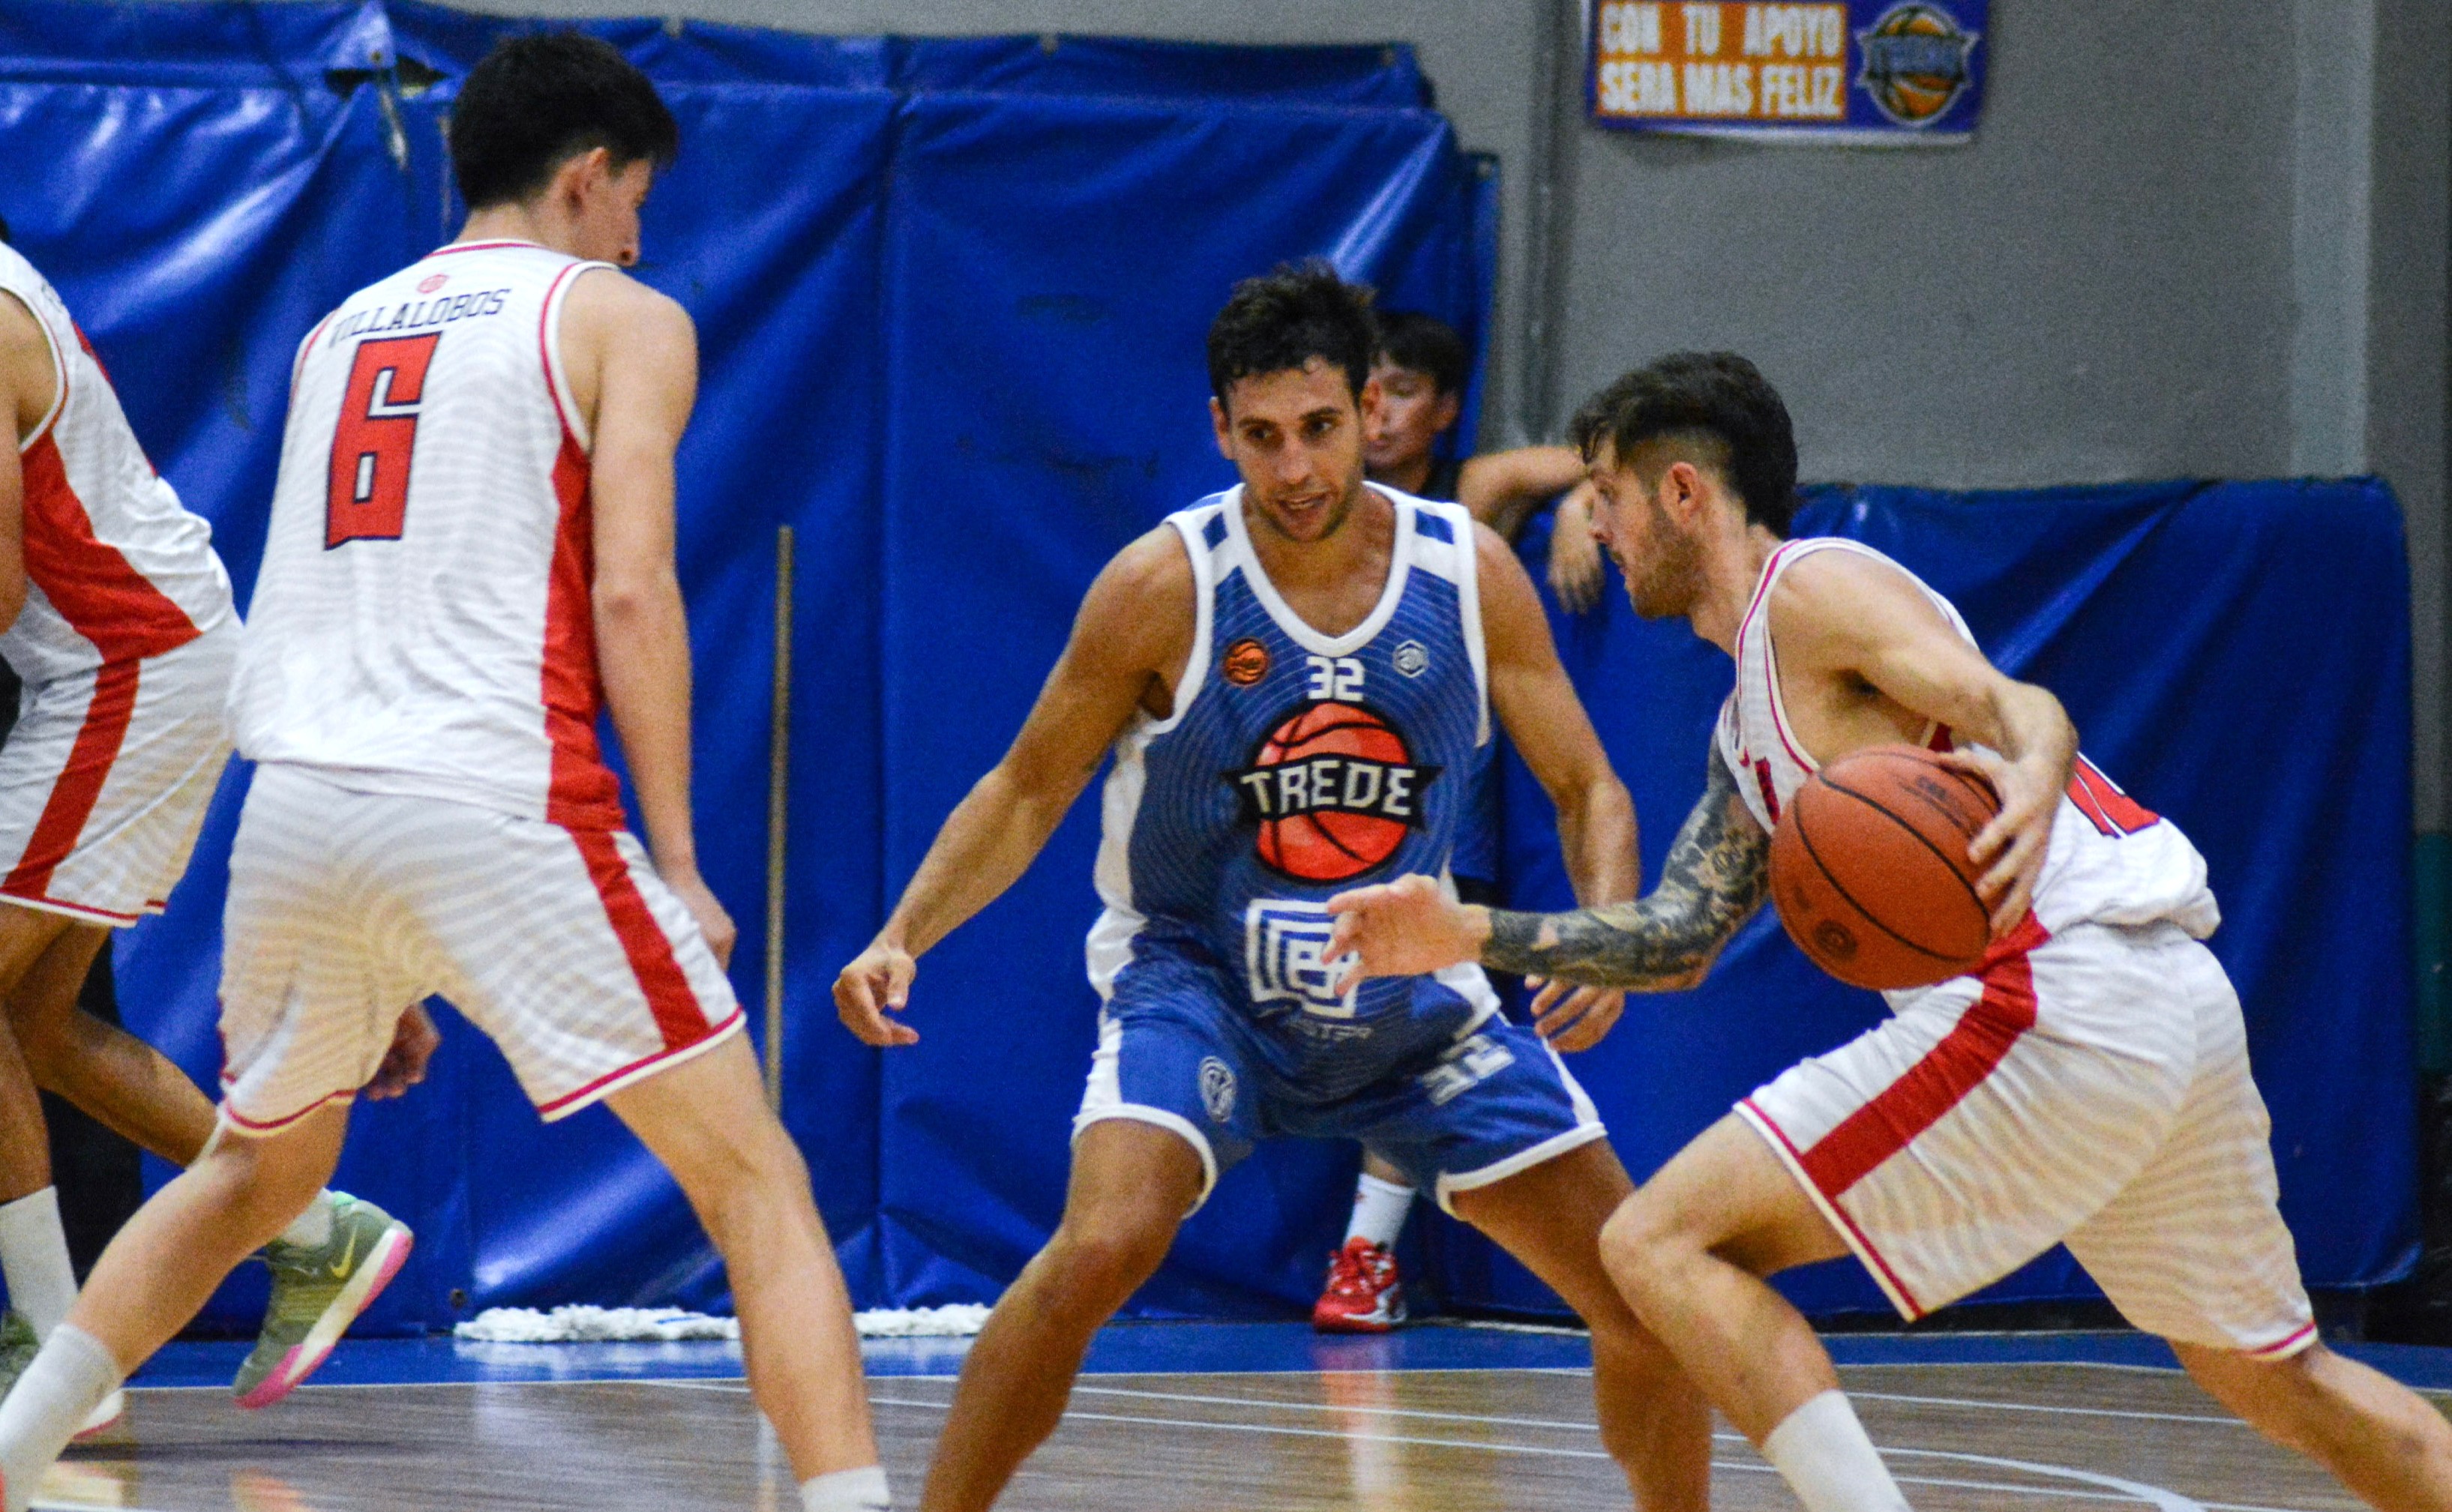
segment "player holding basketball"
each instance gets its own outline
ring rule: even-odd
[[[17,445],[0,456],[0,654],[23,683],[18,717],[0,752],[0,1265],[11,1306],[0,1322],[0,1391],[16,1379],[69,1311],[76,1290],[50,1175],[46,1122],[35,1088],[56,1091],[100,1122],[181,1167],[198,1158],[213,1131],[211,1102],[152,1047],[78,1009],[77,992],[111,933],[160,910],[185,866],[229,753],[225,705],[240,626],[208,527],[150,467],[104,370],[58,294],[0,230],[0,412],[11,416]],[[325,1357],[309,1336],[339,1337],[396,1269],[411,1245],[410,1231],[372,1204],[324,1191],[266,1247],[274,1285],[262,1335],[234,1386],[250,1408],[280,1399]],[[396,1085],[422,1075],[424,1041],[407,1042],[394,1067]],[[116,1394],[97,1409],[96,1428],[118,1413]]]
[[[868,1044],[900,1046],[915,960],[1019,876],[1111,749],[1097,883],[1107,908],[1089,937],[1090,976],[1105,1002],[1059,1228],[1004,1295],[968,1358],[922,1498],[926,1512],[976,1512],[990,1505],[1025,1457],[1057,1426],[1092,1334],[1157,1269],[1183,1221],[1256,1139],[1284,1134],[1361,1139],[1514,1254],[1592,1324],[1602,1438],[1650,1512],[1706,1505],[1709,1424],[1701,1401],[1637,1325],[1598,1264],[1598,1225],[1631,1188],[1586,1097],[1539,1036],[1506,1022],[1476,967],[1335,991],[1320,952],[1331,927],[1321,903],[1347,879],[1397,870],[1443,872],[1464,797],[1458,780],[1496,715],[1556,803],[1569,869],[1592,901],[1631,895],[1637,864],[1631,809],[1558,664],[1532,585],[1501,541],[1461,511],[1365,483],[1361,440],[1374,335],[1367,296],[1319,265],[1243,283],[1210,329],[1215,436],[1242,483],[1175,515],[1114,557],[1085,596],[1069,642],[1011,749],[953,813],[875,942],[837,980],[841,1017]],[[1561,1044],[1580,1043],[1593,999],[1549,994],[1543,1030]]]
[[[216,1147],[149,1201],[109,1247],[75,1307],[0,1408],[0,1463],[9,1512],[19,1512],[84,1414],[192,1316],[233,1263],[293,1218],[334,1166],[353,1094],[374,1075],[406,1006],[441,992],[493,1037],[547,1119],[605,1100],[673,1172],[729,1265],[754,1393],[801,1479],[804,1512],[881,1512],[886,1505],[846,1296],[797,1150],[766,1106],[722,962],[735,932],[695,868],[689,793],[690,651],[673,564],[674,453],[695,398],[695,335],[682,307],[621,272],[637,258],[640,203],[678,145],[676,125],[649,82],[604,43],[565,32],[507,40],[466,76],[451,115],[453,169],[471,213],[460,241],[344,302],[301,345],[267,547],[231,699],[240,747],[260,762],[232,858],[222,998],[227,1081]],[[611,706],[656,860],[626,834],[617,783],[595,746],[599,701]]]
[[[1652,893],[1638,904],[1548,916],[1459,908],[1419,877],[1342,896],[1334,950],[1355,950],[1365,972],[1414,972],[1477,958],[1492,967],[1647,991],[1691,987],[1766,894],[1770,834],[1782,807],[1821,763],[1884,742],[1956,745],[1955,762],[1991,781],[2003,809],[1972,844],[1996,940],[1979,973],[1890,996],[1892,1020],[1759,1090],[1676,1156],[1610,1220],[1603,1255],[1627,1300],[1813,1512],[1896,1512],[1907,1505],[1837,1387],[1830,1362],[1803,1318],[1760,1278],[1853,1252],[1910,1321],[1983,1286],[2064,1241],[2131,1323],[2166,1338],[2197,1382],[2275,1442],[2311,1455],[2369,1503],[2398,1512],[2452,1507],[2452,1425],[2410,1391],[2322,1346],[2297,1273],[2235,993],[2203,940],[2219,923],[2202,859],[2183,834],[2127,798],[2084,760],[2058,700],[1990,667],[1950,605],[1892,561],[1849,540],[1784,540],[1793,508],[1796,456],[1787,409],[1751,364],[1730,354],[1680,354],[1626,375],[1586,405],[1575,430],[1602,499],[1595,527],[1646,618],[1683,618],[1738,663],[1706,784]]]

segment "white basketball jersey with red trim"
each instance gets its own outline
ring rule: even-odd
[[[0,641],[0,654],[28,684],[162,654],[192,640],[232,616],[230,586],[205,520],[187,510],[147,460],[102,366],[56,292],[20,253],[0,244],[0,289],[21,301],[42,328],[53,361],[55,397],[52,411],[19,449],[24,483],[24,549],[29,589],[23,612]]]
[[[2139,805],[2081,756],[2058,812],[2032,907],[2037,922],[2054,934],[2082,922],[2138,927],[2168,920],[2199,939],[2211,935],[2221,920],[2203,857],[2177,826]],[[1908,570],[1874,549],[1842,538],[1807,538],[1785,542],[1770,555],[1736,637],[1737,682],[1720,715],[1714,741],[1755,819],[1770,831],[1794,793],[1819,767],[1799,743],[1785,716],[1768,611],[1772,589],[1780,574],[1814,551],[1844,550],[1885,563],[1915,584],[1972,645],[1974,638],[1954,606]],[[1949,750],[1949,732],[1935,728],[1925,743]]]
[[[234,738],[249,758],[308,766],[355,790],[445,797],[580,828],[622,826],[618,784],[601,758],[595,734],[602,695],[593,632],[589,439],[571,401],[560,362],[559,319],[566,293],[591,264],[524,242],[450,245],[347,299],[309,335],[299,353],[269,533],[232,693]]]

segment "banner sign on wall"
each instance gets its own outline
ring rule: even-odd
[[[1726,3],[1722,0],[1602,0],[1593,6],[1587,103],[1596,124],[1623,129],[1844,145],[1962,144],[1971,139],[1983,94],[1987,0],[1837,0],[1807,4]]]

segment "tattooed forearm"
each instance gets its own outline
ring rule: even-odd
[[[1761,903],[1768,890],[1769,837],[1744,807],[1731,776],[1714,752],[1705,792],[1673,843],[1658,888],[1638,901],[1549,915],[1493,910],[1480,961],[1494,970],[1611,988],[1649,991],[1680,990],[1700,981],[1719,951]]]

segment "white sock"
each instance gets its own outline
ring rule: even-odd
[[[278,1237],[278,1242],[300,1247],[318,1247],[327,1243],[332,1233],[334,1218],[333,1197],[329,1189],[319,1192],[304,1211]]]
[[[1784,1478],[1809,1512],[1911,1512],[1842,1392],[1832,1389],[1812,1398],[1778,1424],[1761,1445],[1761,1453]]]
[[[104,1399],[120,1386],[123,1377],[116,1362],[102,1344],[77,1327],[59,1325],[0,1405],[0,1480],[5,1480],[7,1512],[25,1512],[43,1476]]]
[[[1387,1182],[1367,1173],[1360,1175],[1346,1240],[1361,1237],[1375,1247],[1386,1247],[1393,1245],[1404,1225],[1416,1192],[1413,1188]]]
[[[38,1338],[46,1340],[66,1318],[78,1294],[60,1218],[55,1188],[48,1188],[0,1207],[0,1279],[5,1279],[10,1304],[30,1323]]]
[[[891,1512],[887,1480],[880,1464],[821,1475],[801,1483],[802,1512]]]

